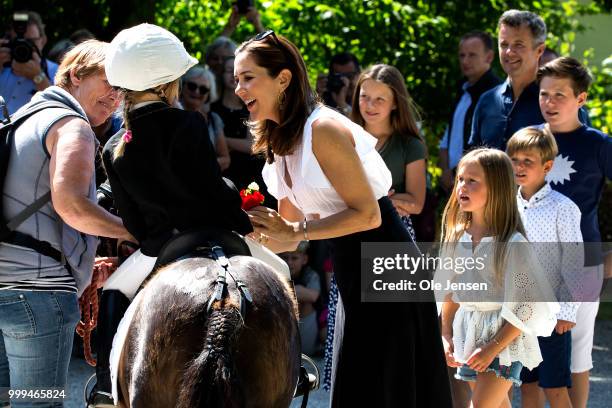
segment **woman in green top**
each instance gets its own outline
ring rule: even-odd
[[[389,193],[391,200],[413,238],[416,239],[410,219],[410,214],[419,214],[423,208],[426,192],[426,147],[420,136],[416,121],[417,113],[413,102],[406,88],[402,74],[395,67],[385,64],[377,64],[364,71],[359,78],[353,98],[353,109],[351,119],[362,126],[378,140],[376,147],[392,174],[392,187]]]

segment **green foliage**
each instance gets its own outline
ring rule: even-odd
[[[327,71],[328,62],[333,54],[342,51],[353,52],[365,66],[380,62],[394,65],[404,74],[409,91],[423,112],[423,132],[429,147],[429,170],[434,188],[440,173],[437,167],[438,143],[450,114],[457,82],[460,77],[456,54],[458,38],[466,32],[478,29],[495,35],[498,17],[507,9],[530,9],[544,18],[549,30],[547,46],[564,55],[571,53],[576,33],[585,29],[578,20],[578,16],[610,11],[610,1],[556,0],[467,0],[459,1],[437,0],[294,0],[256,1],[263,25],[291,39],[300,49],[306,62],[313,85],[317,74]],[[229,17],[232,0],[94,0],[90,2],[78,2],[63,0],[29,1],[0,0],[0,10],[11,10],[16,6],[41,11],[47,24],[50,45],[78,28],[86,27],[107,41],[121,28],[145,21],[164,26],[181,38],[192,54],[202,61],[206,45],[221,33]],[[600,66],[589,66],[595,77],[588,103],[593,126],[610,134],[612,120],[612,56]],[[243,18],[233,37],[237,42],[255,34],[254,27]],[[6,26],[10,13],[0,13],[0,22]],[[586,53],[585,62],[590,60],[592,54]],[[503,74],[497,65],[498,73]]]
[[[599,1],[587,3],[581,0],[468,0],[458,1],[436,0],[299,0],[255,1],[264,25],[291,39],[302,51],[313,83],[318,73],[326,72],[329,60],[333,54],[342,51],[352,51],[365,66],[379,62],[395,65],[405,75],[408,89],[422,110],[424,118],[423,128],[434,164],[437,157],[437,144],[449,115],[454,93],[460,74],[456,58],[457,40],[464,33],[478,28],[495,35],[497,20],[504,11],[512,8],[532,10],[543,17],[549,27],[548,46],[563,54],[569,53],[576,33],[584,29],[575,17],[582,15],[599,13],[607,2]],[[145,21],[154,22],[169,29],[182,39],[191,53],[202,61],[206,45],[221,33],[230,13],[232,0],[95,0],[81,3],[64,0],[31,1],[0,0],[1,9],[27,8],[40,11],[46,23],[50,45],[78,28],[87,27],[102,39],[109,40],[120,28]],[[589,104],[594,122],[603,128],[610,123],[610,93],[603,93],[610,83],[610,63],[607,68],[590,67],[596,76]],[[233,37],[237,42],[255,34],[254,27],[243,18]],[[11,13],[0,13],[0,22],[6,27]]]
[[[584,56],[584,62],[590,69],[594,77],[594,81],[589,90],[587,104],[594,128],[599,129],[610,135],[612,130],[612,55],[605,59],[600,66],[590,66],[589,59],[592,58],[592,50],[587,50]]]
[[[430,168],[435,184],[438,173],[434,167],[437,157],[437,144],[449,115],[457,82],[460,76],[456,57],[457,41],[462,34],[475,29],[485,30],[495,35],[498,17],[506,10],[512,8],[533,10],[543,17],[549,28],[547,45],[563,54],[570,53],[576,32],[583,30],[576,16],[601,12],[596,3],[586,4],[577,0],[502,1],[498,0],[479,1],[473,0],[458,1],[432,0],[397,1],[391,0],[285,0],[259,2],[258,6],[264,26],[271,28],[287,37],[301,49],[313,82],[318,73],[326,72],[329,60],[333,54],[342,51],[349,51],[355,54],[364,66],[379,62],[395,65],[405,76],[408,89],[424,114],[423,129],[432,159]],[[157,3],[156,22],[175,32],[195,55],[201,58],[205,45],[213,40],[222,30],[229,15],[230,2],[205,0],[166,0]],[[601,94],[598,84],[590,103],[591,113],[596,124],[606,123],[605,112],[610,112],[608,100],[598,99]],[[243,39],[254,34],[254,28],[243,19],[233,39]],[[593,69],[597,76],[595,82],[599,83],[603,71]]]

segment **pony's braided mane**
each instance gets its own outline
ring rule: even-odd
[[[206,342],[202,351],[187,368],[183,376],[183,382],[177,403],[177,408],[182,408],[202,406],[211,407],[240,407],[242,399],[240,385],[235,377],[231,346],[243,325],[242,317],[238,308],[227,296],[224,300],[215,302],[208,320],[208,324],[206,332]]]

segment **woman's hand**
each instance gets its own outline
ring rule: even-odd
[[[281,217],[278,212],[270,208],[262,206],[257,206],[248,211],[249,218],[254,228],[255,232],[268,236],[278,241],[298,241],[302,238],[299,236],[299,222],[290,222]]]
[[[403,202],[399,200],[393,198],[395,194],[396,194],[394,189],[390,189],[388,193],[388,196],[391,201],[392,204],[395,208],[397,212],[400,217],[406,216],[410,216],[410,212],[409,214],[402,206]]]
[[[498,354],[496,348],[489,344],[487,344],[482,347],[475,350],[468,359],[466,363],[470,368],[478,372],[484,372],[489,366]]]
[[[462,364],[456,361],[454,357],[454,348],[452,340],[452,335],[448,334],[443,334],[442,339],[447,366],[452,367],[460,367]]]
[[[258,232],[251,232],[245,236],[260,244],[265,246],[268,242],[270,238],[266,235],[262,234]]]

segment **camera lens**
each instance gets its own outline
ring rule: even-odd
[[[12,58],[17,62],[21,63],[25,63],[32,59],[33,52],[33,48],[26,40],[22,39],[16,39],[13,44],[11,52]]]
[[[342,74],[333,73],[328,76],[328,78],[327,87],[330,92],[337,93],[344,87],[344,83],[342,80]]]

